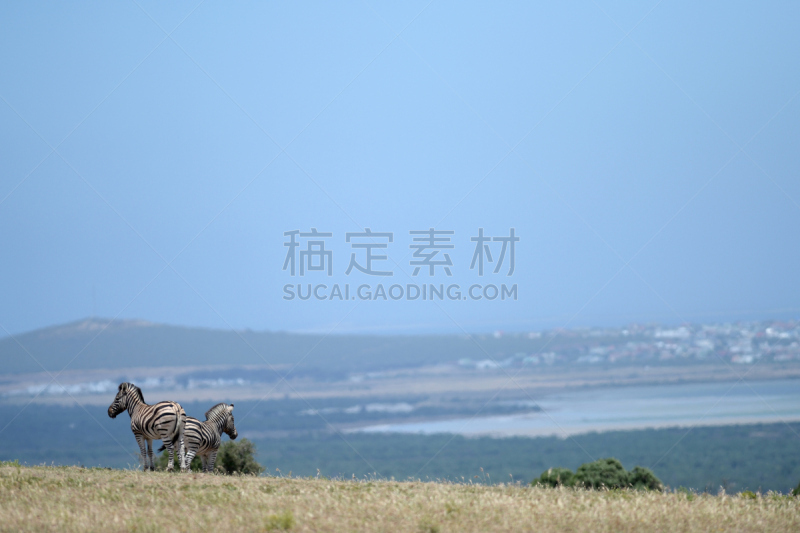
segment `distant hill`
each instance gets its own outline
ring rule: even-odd
[[[27,354],[26,350],[49,371],[59,371],[72,360],[69,369],[109,369],[145,366],[226,365],[292,365],[302,359],[299,369],[313,369],[320,372],[374,371],[389,368],[412,367],[457,361],[463,358],[481,359],[506,357],[524,352],[534,352],[545,346],[547,339],[518,335],[495,338],[491,335],[478,337],[474,342],[465,336],[448,335],[430,336],[334,335],[222,330],[165,325],[138,320],[122,320],[86,319],[0,339],[0,374],[38,372],[43,369]],[[560,339],[548,349],[575,339]]]

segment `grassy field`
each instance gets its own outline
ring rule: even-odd
[[[496,485],[350,480],[302,479],[151,473],[123,470],[87,469],[76,467],[21,467],[6,463],[0,467],[0,531],[188,531],[213,527],[229,531],[428,531],[714,531],[800,531],[800,498],[775,494],[701,495],[686,492],[652,493],[531,488],[519,485]]]

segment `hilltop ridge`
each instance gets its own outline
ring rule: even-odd
[[[484,485],[482,479],[451,483],[366,479],[340,480],[302,478],[176,474],[67,467],[19,467],[6,463],[0,467],[0,499],[5,502],[0,512],[0,519],[8,530],[55,529],[62,531],[108,530],[195,531],[200,524],[221,523],[236,531],[292,530],[297,531],[509,531],[513,530],[576,531],[706,531],[719,529],[745,531],[791,531],[800,528],[799,499],[777,494],[708,495],[689,492],[640,492],[629,490],[602,491],[534,488],[518,484]],[[124,497],[128,505],[108,506]],[[39,502],[31,515],[31,501]],[[41,498],[42,489],[47,491],[48,498]]]
[[[656,324],[611,328],[582,328],[508,333],[404,335],[293,333],[278,331],[227,330],[159,324],[143,320],[115,320],[88,318],[0,339],[0,374],[14,374],[61,370],[66,367],[73,370],[224,365],[232,366],[263,365],[278,367],[288,365],[338,377],[354,372],[366,372],[447,364],[474,370],[488,370],[503,367],[615,366],[648,366],[712,364],[751,364],[759,360],[781,364],[793,364],[800,361],[800,321],[772,321],[719,324],[686,324],[671,328]]]

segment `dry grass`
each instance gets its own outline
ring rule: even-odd
[[[313,531],[460,531],[800,531],[800,499],[776,494],[715,496],[678,493],[593,492],[580,490],[531,488],[517,485],[493,486],[462,484],[380,481],[357,481],[216,476],[195,474],[142,473],[137,471],[84,469],[75,467],[19,467],[7,464],[0,466],[0,531],[181,531],[215,529],[226,531],[267,531],[272,530]]]

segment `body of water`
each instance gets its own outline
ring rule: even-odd
[[[535,399],[542,411],[515,415],[465,418],[367,426],[352,431],[391,433],[453,433],[469,436],[563,436],[598,431],[668,427],[800,421],[800,380],[773,380],[766,381],[664,385],[612,388],[562,393]]]

